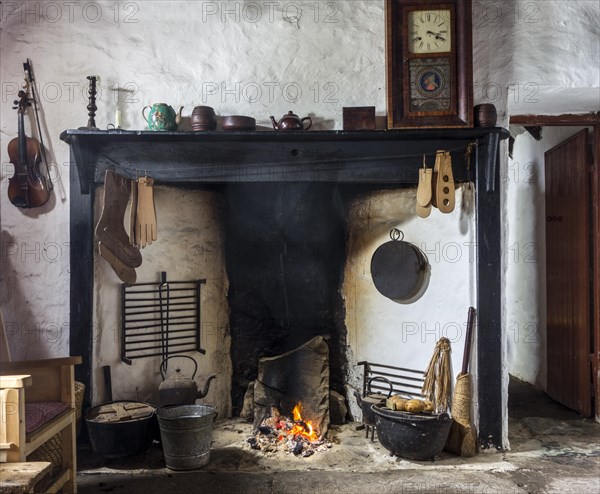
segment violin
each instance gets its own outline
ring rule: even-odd
[[[24,125],[24,115],[31,104],[27,95],[27,85],[25,89],[18,92],[20,100],[16,101],[14,109],[18,109],[18,137],[11,140],[8,145],[8,150],[10,161],[14,166],[15,170],[13,177],[9,179],[8,196],[11,203],[20,208],[34,208],[39,207],[47,203],[51,194],[46,178],[40,174],[39,168],[42,152],[39,141],[25,134]]]

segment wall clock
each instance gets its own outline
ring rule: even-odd
[[[386,0],[386,52],[388,119],[388,128],[461,127],[472,127],[473,112],[472,63],[472,0]]]

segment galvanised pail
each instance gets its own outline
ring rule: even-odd
[[[209,405],[193,404],[164,407],[158,408],[157,414],[160,430],[164,456],[167,467],[174,470],[191,470],[204,466],[209,462],[213,425],[216,415],[215,408]]]

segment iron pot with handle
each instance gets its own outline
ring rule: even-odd
[[[366,394],[363,398],[356,390],[355,394],[358,404],[361,408],[363,416],[362,422],[366,425],[375,425],[375,415],[372,409],[372,405],[384,405],[387,399],[391,396],[393,388],[392,383],[386,378],[382,376],[375,376],[368,380],[366,387]],[[371,384],[374,381],[381,381],[385,383],[389,386],[389,391],[387,395],[378,392],[372,393]]]

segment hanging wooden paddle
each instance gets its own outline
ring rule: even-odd
[[[419,179],[417,191],[416,211],[418,216],[426,219],[431,213],[433,193],[432,185],[433,173],[433,169],[427,168],[425,155],[423,155],[423,166],[419,171]]]
[[[437,208],[443,213],[449,213],[453,211],[455,207],[455,186],[453,176],[451,156],[448,151],[438,151],[436,155],[436,167],[438,170],[436,181],[436,196]]]
[[[141,249],[150,244],[157,239],[157,225],[155,207],[154,203],[153,188],[154,180],[149,177],[142,177],[138,179],[137,196],[138,196],[137,203],[135,234],[137,244]]]

